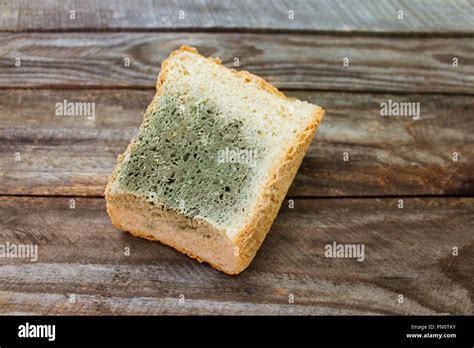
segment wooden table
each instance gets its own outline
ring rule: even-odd
[[[472,314],[474,293],[474,6],[472,1],[348,1],[184,1],[171,4],[165,1],[1,1],[0,5],[0,244],[38,244],[39,261],[0,257],[0,314],[211,314]],[[227,276],[158,243],[135,238],[112,227],[105,209],[104,188],[115,161],[136,131],[152,95],[162,60],[182,43],[196,47],[205,55],[219,56],[231,68],[238,57],[241,68],[260,75],[291,96],[319,104],[328,112],[267,238],[250,267],[239,276]],[[325,245],[335,242],[365,244],[365,261],[324,257]],[[55,116],[55,105],[64,101],[96,103],[96,118]],[[381,102],[420,102],[421,118],[380,116]]]

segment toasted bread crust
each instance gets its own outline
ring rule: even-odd
[[[248,267],[266,236],[275,218],[306,152],[324,115],[324,109],[318,108],[314,111],[312,122],[300,133],[292,146],[281,156],[279,161],[273,165],[268,180],[265,184],[250,221],[237,233],[233,243],[239,252],[235,256],[238,261],[236,267],[224,268],[217,265],[210,260],[205,260],[181,246],[169,241],[160,241],[201,262],[207,262],[213,267],[228,274],[238,274]],[[147,109],[142,127],[146,127],[150,115],[156,104],[156,96],[161,95],[161,90],[169,72],[171,64],[171,58],[183,52],[187,52],[199,55],[197,49],[189,46],[183,46],[177,50],[173,51],[167,59],[163,62],[156,86],[157,93]],[[238,71],[230,69],[236,77],[247,83],[253,83],[260,88],[280,98],[289,99],[275,87],[261,78],[246,71]],[[122,224],[122,218],[108,207],[108,212],[114,225],[123,230],[128,230],[133,235],[152,240],[159,240],[149,233],[136,229],[131,230]],[[124,153],[118,157],[117,166],[109,179],[105,193],[107,201],[112,197],[112,185],[115,180],[125,154],[135,145],[133,141]],[[207,58],[217,65],[222,66],[220,59],[216,58]]]

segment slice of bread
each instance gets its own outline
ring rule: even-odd
[[[117,165],[109,180],[106,190],[107,210],[115,226],[136,236],[159,241],[229,274],[237,274],[246,268],[252,260],[271,226],[324,113],[321,107],[287,97],[262,79],[245,71],[238,72],[224,67],[219,59],[205,58],[192,47],[183,46],[164,61],[157,83],[157,93],[148,108],[138,134],[133,139],[123,155],[119,156]]]

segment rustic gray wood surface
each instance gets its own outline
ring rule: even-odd
[[[328,199],[294,200],[294,209],[289,209],[289,202],[285,201],[278,217],[259,253],[248,269],[238,276],[228,276],[193,260],[159,243],[136,238],[111,226],[103,198],[75,198],[75,209],[70,209],[70,197],[1,197],[0,202],[0,227],[3,237],[17,242],[38,244],[38,261],[7,259],[0,270],[0,307],[3,313],[54,314],[197,314],[442,314],[470,314],[472,310],[473,270],[474,237],[472,233],[474,198],[440,198],[404,199],[404,209],[399,209],[397,199]],[[353,259],[325,258],[325,245],[333,243],[365,243],[365,259],[363,263]],[[452,256],[453,247],[459,248],[459,256]],[[399,294],[404,295],[404,303],[397,302]],[[125,248],[130,248],[130,256],[125,256]],[[294,303],[289,303],[289,294],[294,296]],[[75,302],[71,304],[71,294],[75,294]]]
[[[235,58],[239,58],[239,68],[248,70],[264,78],[279,88],[377,92],[473,94],[474,88],[473,63],[474,43],[472,37],[445,38],[439,37],[389,37],[280,34],[227,33],[6,33],[0,34],[0,88],[15,87],[48,87],[61,88],[65,87],[136,88],[154,88],[161,64],[171,51],[185,44],[197,47],[203,55],[219,56],[225,65],[234,67]],[[14,66],[17,58],[21,58],[21,67]],[[130,61],[130,67],[123,63],[127,57]],[[457,58],[457,66],[453,66],[453,58]],[[350,66],[343,66],[346,57]]]
[[[472,176],[474,172],[474,121],[471,108],[474,103],[474,96],[442,95],[409,95],[329,92],[285,91],[288,95],[322,105],[327,111],[325,118],[288,194],[297,197],[403,195],[472,195],[474,191]],[[153,97],[154,91],[96,89],[50,90],[15,89],[11,90],[0,90],[0,99],[4,101],[0,113],[0,173],[3,183],[0,187],[0,194],[101,196],[118,154],[122,153],[133,135],[137,133],[145,108]],[[380,116],[380,104],[388,100],[403,102],[418,101],[421,106],[420,120]],[[55,105],[64,101],[95,101],[97,117],[93,120],[83,117],[57,117]],[[453,152],[459,153],[458,161],[453,161]],[[21,153],[21,161],[16,161],[15,155]],[[346,152],[350,161],[342,161]]]
[[[266,2],[200,1],[78,1],[34,1],[0,1],[0,244],[38,244],[38,261],[0,257],[0,314],[295,314],[299,315],[370,314],[474,314],[474,117],[472,109],[474,98],[474,37],[472,1],[270,1]],[[194,45],[205,55],[221,56],[224,64],[234,68],[234,58],[239,58],[240,68],[263,76],[289,95],[324,106],[327,114],[267,238],[249,269],[237,276],[227,276],[158,243],[135,238],[113,227],[106,213],[103,191],[117,155],[122,152],[141,122],[144,110],[152,97],[161,62],[174,49],[183,44]],[[64,101],[96,103],[96,118],[55,116],[55,105]],[[365,260],[325,257],[325,246],[334,242],[365,245]],[[420,117],[382,117],[381,102],[420,102]],[[124,58],[130,58],[131,66],[124,66]],[[343,66],[344,57],[349,58],[349,66]],[[405,18],[396,17],[401,9]],[[75,19],[68,18],[75,9]]]
[[[0,18],[1,30],[7,31],[96,30],[209,30],[266,31],[292,31],[388,33],[434,33],[444,35],[473,33],[472,19],[474,8],[472,1],[466,0],[416,0],[365,0],[361,1],[347,0],[267,0],[263,1],[245,0],[183,0],[179,1],[155,0],[136,0],[132,2],[125,0],[105,0],[101,1],[87,0],[62,1],[58,0],[18,0],[0,2]],[[399,19],[399,11],[403,11],[403,19]],[[70,11],[75,11],[73,20]]]

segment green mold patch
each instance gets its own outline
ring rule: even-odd
[[[197,216],[212,219],[217,222],[223,222],[233,213],[246,211],[245,199],[249,193],[249,186],[258,164],[258,154],[262,153],[257,144],[244,134],[242,121],[227,119],[222,116],[218,108],[208,101],[196,101],[190,98],[185,100],[169,96],[159,96],[155,110],[148,116],[146,126],[142,127],[131,150],[129,158],[119,173],[119,187],[126,192],[145,197],[152,204],[161,204],[163,209],[173,209],[190,218]],[[240,154],[240,157],[231,157],[229,153]]]

